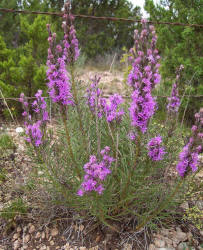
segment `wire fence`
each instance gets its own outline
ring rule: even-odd
[[[203,98],[203,95],[184,95],[184,98]],[[18,101],[19,103],[19,98],[14,98],[10,97],[6,98],[6,97],[4,98],[0,98],[0,102],[2,100],[9,100]],[[171,96],[167,96],[157,95],[153,97],[160,98],[168,98]],[[29,100],[36,99],[36,97],[25,97]],[[126,95],[122,96],[124,95],[121,96],[125,99],[129,99],[131,97],[129,96],[124,96]],[[104,95],[101,97],[107,98],[111,95]],[[43,98],[47,99],[51,97],[48,96],[44,96]],[[84,96],[83,98],[85,98]]]
[[[112,17],[100,16],[95,16],[76,14],[71,14],[76,18],[80,18],[91,19],[100,20],[117,21],[121,21],[128,22],[139,23],[143,21],[141,19],[125,18]],[[0,12],[9,13],[27,14],[42,15],[58,16],[61,17],[64,15],[64,12],[49,12],[33,11],[23,10],[19,10],[4,8],[0,8]],[[155,21],[147,20],[146,22],[150,24],[161,25],[161,24],[164,25],[183,26],[194,27],[199,28],[203,28],[203,24],[193,24],[174,22],[167,22]]]
[[[101,20],[116,21],[120,21],[138,23],[142,22],[142,20],[141,19],[123,18],[113,17],[99,16],[95,16],[76,14],[71,14],[76,18],[81,18],[92,19]],[[59,12],[47,12],[35,11],[23,10],[19,10],[4,8],[0,8],[0,12],[7,13],[29,14],[40,15],[44,15],[57,16],[61,17],[64,15],[65,11]],[[146,22],[150,24],[166,25],[181,26],[187,26],[192,27],[203,28],[203,25],[199,24],[190,24],[175,22],[169,22],[153,21],[147,20]],[[19,101],[19,98],[6,97],[4,98],[0,98],[0,100],[6,101],[8,100]],[[194,98],[203,98],[203,95],[186,95],[183,97]],[[167,98],[170,96],[155,96],[158,98]],[[37,97],[26,97],[29,99],[34,99]],[[123,96],[123,98],[125,98],[127,99],[131,97],[127,96]],[[47,96],[46,96],[43,98],[51,98]],[[108,97],[108,95],[107,95],[103,97]]]

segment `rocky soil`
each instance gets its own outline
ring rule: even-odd
[[[199,230],[191,221],[184,221],[181,219],[175,223],[172,223],[169,228],[161,227],[157,234],[143,229],[140,233],[126,233],[116,234],[102,228],[95,227],[94,221],[85,221],[78,219],[74,212],[67,213],[63,208],[54,207],[47,210],[46,206],[43,207],[41,203],[37,203],[37,194],[35,193],[35,199],[33,207],[33,201],[24,190],[24,186],[29,182],[29,178],[33,165],[31,160],[25,153],[25,147],[24,140],[20,133],[22,129],[15,129],[21,125],[19,124],[6,125],[0,122],[0,133],[4,132],[11,135],[17,147],[6,156],[0,156],[0,169],[6,172],[6,178],[1,180],[0,175],[0,211],[17,199],[20,198],[26,201],[29,207],[25,214],[18,214],[12,219],[0,218],[0,250],[20,249],[45,250],[52,250],[59,249],[64,250],[73,249],[82,250],[89,249],[94,250],[98,249],[114,250],[119,249],[132,250],[143,250],[147,249],[152,250],[203,250],[203,231]],[[125,93],[123,82],[123,73],[117,72],[113,74],[107,71],[97,74],[102,77],[101,84],[105,95],[116,92],[121,93]],[[201,212],[198,219],[199,223],[203,223],[203,199],[198,191],[198,198],[192,198],[184,203],[180,208],[183,214],[190,208],[196,206]],[[89,71],[82,74],[78,78],[87,85],[90,78],[94,77],[96,71]],[[203,177],[203,169],[198,174],[196,178],[198,183],[202,183]]]
[[[49,217],[43,221],[37,218],[38,213],[42,217],[43,213],[39,212],[41,208],[37,208],[32,211],[28,211],[25,216],[20,215],[16,215],[14,219],[7,220],[0,218],[0,250],[19,249],[30,249],[49,250],[59,249],[63,250],[74,249],[82,250],[89,249],[124,249],[128,250],[132,249],[167,250],[189,250],[196,249],[203,250],[203,231],[198,230],[192,223],[180,222],[175,225],[171,225],[170,228],[160,228],[159,232],[155,233],[143,232],[139,234],[127,234],[115,235],[111,232],[103,233],[98,230],[94,229],[87,236],[87,223],[71,219],[70,223],[62,223],[59,218],[60,223],[53,223]],[[12,136],[17,147],[7,158],[1,159],[0,163],[0,167],[6,169],[7,173],[7,179],[1,183],[0,190],[0,211],[15,199],[19,197],[30,202],[28,197],[22,191],[22,186],[26,184],[32,165],[29,157],[25,155],[25,149],[24,140],[16,128],[16,124],[6,129],[7,133]],[[183,211],[191,206],[190,202],[185,202],[182,206]],[[202,211],[203,205],[203,201],[200,199],[196,202]],[[198,181],[202,181],[202,172],[198,177]],[[91,242],[87,244],[88,238]]]

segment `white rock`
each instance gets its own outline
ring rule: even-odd
[[[48,248],[44,245],[42,245],[39,250],[46,250]]]
[[[28,233],[24,238],[24,242],[27,243],[28,243],[30,239],[30,235]]]
[[[31,225],[29,229],[29,233],[32,234],[34,231],[35,233],[35,226],[33,225]]]
[[[18,239],[19,238],[19,234],[17,233],[16,232],[13,236],[13,239],[14,241]]]
[[[132,250],[132,245],[130,244],[125,244],[124,246],[124,250]]]
[[[55,244],[53,240],[51,242],[50,240],[50,245],[53,246]]]
[[[13,249],[15,250],[19,249],[20,245],[20,242],[17,240],[16,240],[13,245]]]
[[[149,246],[149,250],[155,250],[156,249],[155,245],[151,244]]]
[[[168,244],[166,245],[172,245],[173,241],[171,239],[165,238],[164,237],[164,241]]]
[[[45,232],[43,231],[41,235],[41,238],[44,239],[45,237]]]
[[[168,229],[164,229],[164,227],[161,231],[161,235],[162,234],[166,236],[170,235],[169,234],[169,230]]]
[[[25,130],[21,127],[17,127],[16,129],[16,133],[23,133],[24,131]]]
[[[40,238],[41,234],[40,232],[37,232],[35,237],[36,239]]]
[[[156,239],[154,242],[155,246],[161,248],[165,246],[165,242],[162,240]]]
[[[175,248],[158,248],[155,250],[175,250]]]
[[[175,236],[177,240],[178,239],[180,241],[186,241],[187,239],[187,234],[183,232],[179,231],[180,232],[177,232]]]

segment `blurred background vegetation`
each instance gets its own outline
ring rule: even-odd
[[[5,97],[18,97],[22,91],[28,96],[33,96],[38,89],[46,90],[46,60],[48,44],[47,40],[48,34],[46,28],[46,23],[51,23],[53,29],[57,34],[60,40],[63,35],[61,27],[61,18],[56,16],[30,15],[22,15],[11,13],[6,13],[0,12],[0,89]],[[182,26],[156,25],[156,29],[158,37],[158,46],[162,59],[161,71],[162,77],[162,86],[158,94],[170,94],[171,87],[175,77],[176,68],[182,63],[185,68],[181,83],[181,94],[186,95],[203,95],[203,29],[201,28]],[[84,68],[87,63],[91,63],[98,66],[98,71],[100,65],[108,61],[109,55],[117,55],[117,62],[122,56],[124,46],[127,50],[133,46],[133,29],[139,28],[139,24],[127,22],[115,22],[104,20],[96,20],[76,18],[75,24],[80,45],[81,53],[79,60],[79,66]],[[159,4],[155,4],[153,0],[145,0],[145,9],[149,15],[149,20],[160,21],[203,24],[203,9],[202,0],[160,0]],[[142,18],[140,7],[134,7],[130,1],[126,0],[72,0],[72,12],[75,14],[80,14],[100,16],[108,16],[139,19]],[[55,11],[59,12],[63,10],[64,0],[2,0],[0,3],[0,8],[10,8],[20,10],[24,9],[32,11]],[[182,113],[187,106],[186,116],[189,121],[193,115],[203,104],[203,98],[195,98],[192,97],[183,99]],[[17,102],[8,101],[8,105],[10,106],[13,113],[19,114],[20,107]],[[0,116],[5,118],[8,115],[1,99],[0,104]]]

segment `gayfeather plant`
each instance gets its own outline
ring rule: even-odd
[[[164,147],[161,146],[162,142],[162,138],[161,136],[157,136],[157,137],[152,138],[149,142],[147,146],[148,150],[148,154],[150,158],[154,161],[159,161],[163,159],[163,158],[166,153]]]
[[[166,213],[168,207],[181,189],[184,179],[178,177],[171,183],[167,183],[167,170],[175,160],[176,154],[182,141],[182,137],[174,143],[173,136],[182,135],[182,131],[170,129],[175,133],[167,134],[162,131],[163,124],[157,124],[157,120],[150,122],[157,108],[156,100],[152,94],[155,87],[160,83],[159,64],[160,57],[156,48],[157,37],[153,26],[147,24],[146,20],[142,20],[142,30],[134,33],[134,47],[130,51],[131,70],[128,76],[128,84],[132,90],[130,105],[123,105],[123,98],[118,94],[114,94],[105,99],[99,85],[100,77],[95,76],[86,92],[86,104],[77,91],[80,87],[75,74],[75,63],[79,55],[79,48],[69,3],[66,3],[62,26],[64,31],[64,39],[56,45],[56,34],[51,32],[50,25],[47,25],[49,35],[48,39],[49,45],[47,63],[48,92],[53,103],[58,103],[62,121],[58,135],[47,139],[46,126],[49,120],[46,102],[41,90],[36,93],[35,99],[31,105],[33,112],[30,112],[28,100],[22,93],[20,99],[24,109],[22,115],[26,120],[25,125],[26,129],[27,141],[31,143],[37,156],[42,164],[35,164],[42,171],[45,178],[40,178],[44,183],[50,194],[54,194],[54,199],[49,199],[60,203],[64,201],[64,205],[79,211],[78,214],[94,216],[98,220],[117,232],[128,232],[128,228],[122,227],[122,223],[129,217],[129,225],[136,225],[135,230],[140,231],[152,220],[154,225],[157,217],[161,218],[161,212]],[[203,152],[203,108],[195,116],[196,121],[192,129],[192,136],[182,150],[179,156],[179,160],[176,168],[180,176],[184,177],[191,171],[197,171],[199,164],[199,154]],[[168,101],[168,113],[177,114],[180,104],[178,90],[179,72],[172,89],[172,94]],[[149,135],[159,130],[164,135],[167,142],[164,146],[162,137],[157,133],[153,138]],[[126,106],[130,116],[124,114],[124,110]],[[152,161],[158,168],[151,168]],[[169,157],[164,157],[168,153],[172,152]],[[53,135],[59,131],[54,129]],[[89,106],[90,112],[85,112]],[[32,113],[37,118],[30,117]],[[176,180],[180,179],[177,186]]]
[[[104,189],[103,183],[107,177],[111,172],[110,168],[112,163],[115,159],[110,156],[109,155],[110,149],[107,145],[100,153],[102,160],[101,159],[100,163],[95,155],[90,156],[89,162],[85,164],[83,168],[85,172],[84,180],[83,181],[80,188],[77,193],[79,196],[83,196],[86,192],[87,193],[94,191],[98,193],[100,195],[103,193]]]
[[[199,154],[203,152],[203,125],[203,109],[200,109],[200,112],[195,115],[196,123],[192,128],[192,135],[189,140],[188,142],[183,148],[179,155],[179,161],[176,167],[177,170],[180,176],[183,177],[187,175],[190,170],[192,170],[192,172],[196,172],[198,168],[199,162],[200,164],[199,158]]]
[[[130,51],[132,55],[130,59],[132,63],[132,69],[128,77],[128,84],[132,87],[133,91],[131,97],[132,101],[129,109],[130,113],[131,123],[132,126],[139,129],[142,133],[146,133],[149,120],[153,115],[155,111],[156,107],[156,102],[151,93],[154,87],[159,83],[161,78],[159,72],[159,68],[160,66],[159,61],[160,57],[156,48],[156,44],[157,38],[154,27],[151,25],[148,27],[145,20],[142,20],[143,31],[139,34],[138,30],[135,30],[134,37],[135,41],[134,46]]]

